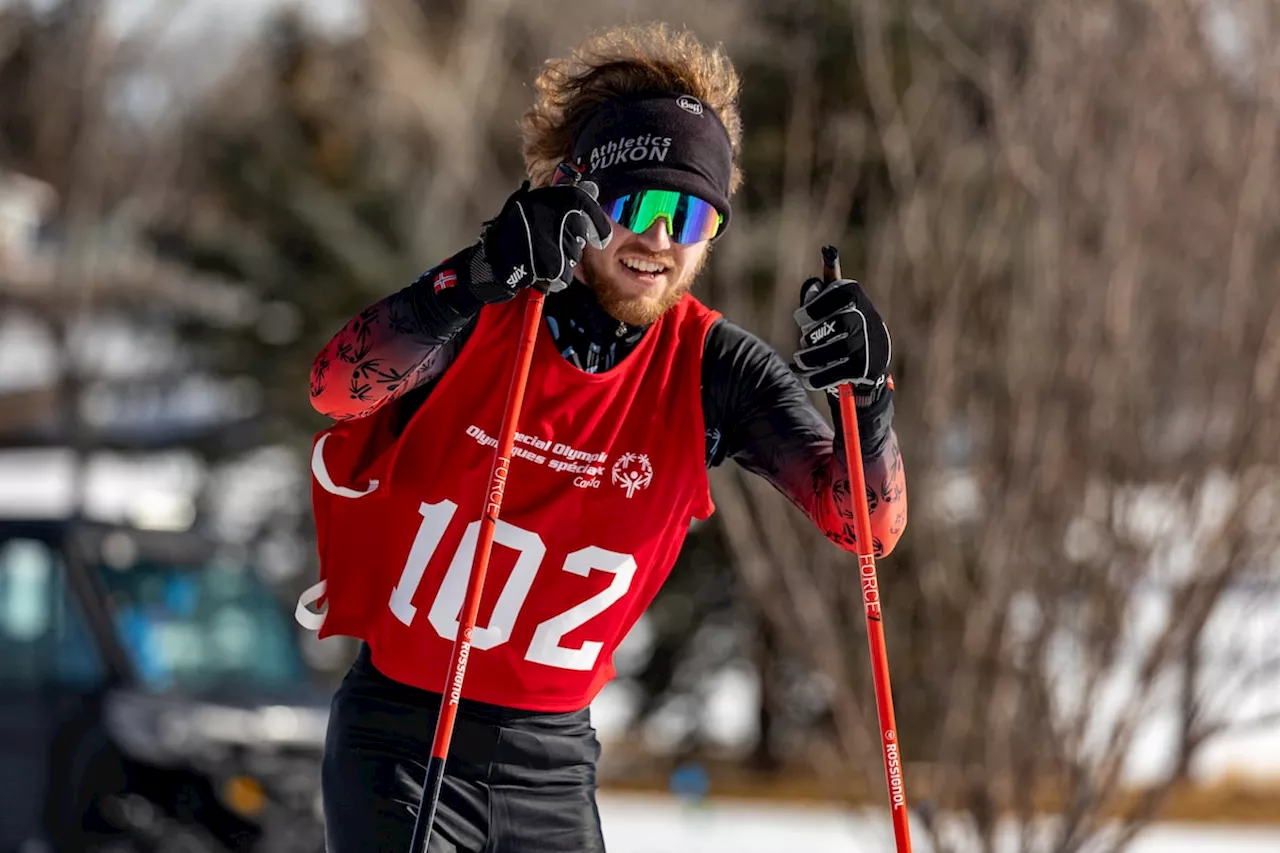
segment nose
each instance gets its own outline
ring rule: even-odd
[[[667,251],[671,248],[672,244],[666,218],[658,217],[649,228],[640,235],[642,245],[654,253]]]

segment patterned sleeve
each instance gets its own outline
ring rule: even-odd
[[[836,405],[831,408],[838,429],[834,429],[810,403],[807,393],[780,356],[761,339],[723,319],[708,332],[703,364],[703,399],[707,428],[708,466],[715,466],[728,457],[765,479],[805,513],[829,540],[848,551],[857,552],[854,521],[847,502],[850,485]],[[891,397],[859,427],[864,439],[864,463],[875,555],[890,554],[903,532],[908,517],[905,475],[897,440],[890,426],[892,404]]]
[[[449,271],[438,268],[428,272],[407,287],[380,300],[349,321],[322,349],[313,362],[309,392],[313,408],[336,421],[365,417],[395,399],[438,378],[455,359],[474,324],[478,304],[450,285],[456,281]],[[443,280],[445,289],[436,285]]]

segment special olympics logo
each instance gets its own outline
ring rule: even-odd
[[[653,471],[651,463],[647,454],[624,453],[617,459],[612,468],[611,477],[612,482],[626,490],[626,497],[631,498],[639,490],[649,486],[653,476]]]

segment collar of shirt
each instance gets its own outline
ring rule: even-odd
[[[561,355],[579,368],[589,373],[599,373],[610,369],[634,349],[643,336],[648,327],[624,324],[607,314],[597,301],[593,292],[586,286],[576,282],[560,292],[548,294],[544,308],[544,319]]]

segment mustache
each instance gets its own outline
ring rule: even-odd
[[[669,269],[675,268],[674,254],[669,255],[632,252],[631,251],[619,255],[619,261],[626,259],[644,261],[660,264]]]

